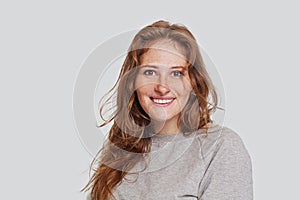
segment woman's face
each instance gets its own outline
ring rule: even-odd
[[[166,42],[159,42],[151,46],[151,48],[141,56],[141,62],[135,82],[136,92],[141,106],[154,122],[164,123],[166,125],[173,127],[177,126],[177,121],[181,111],[188,101],[191,90],[190,79],[189,79],[187,66],[188,64],[184,55],[185,55],[184,49],[177,44],[164,41]]]

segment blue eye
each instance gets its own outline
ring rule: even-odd
[[[145,70],[143,73],[144,75],[151,76],[155,75],[157,73],[153,70]]]
[[[173,71],[172,74],[173,76],[178,77],[182,76],[184,74],[180,71]]]

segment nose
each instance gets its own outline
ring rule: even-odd
[[[160,95],[162,96],[170,92],[170,90],[168,86],[160,84],[157,84],[154,89],[155,91],[156,92]]]
[[[155,92],[159,93],[158,94],[163,96],[164,95],[170,92],[170,89],[168,85],[165,77],[164,76],[160,76],[159,81],[156,83],[154,88]]]

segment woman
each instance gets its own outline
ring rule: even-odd
[[[217,95],[203,63],[197,43],[190,31],[182,25],[170,24],[165,21],[158,21],[144,28],[137,33],[131,44],[114,89],[117,93],[115,113],[101,125],[103,126],[113,122],[108,138],[101,151],[92,164],[97,164],[94,173],[84,190],[89,191],[91,200],[99,200],[120,199],[124,200],[147,199],[170,199],[233,200],[238,199],[245,200],[252,199],[252,182],[251,161],[248,153],[238,135],[230,129],[218,125],[212,121],[211,115],[217,108]],[[110,103],[106,101],[101,108],[100,113],[102,117],[103,108]]]

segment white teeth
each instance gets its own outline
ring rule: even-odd
[[[169,103],[173,101],[173,99],[154,99],[152,100],[156,103],[163,104]]]

